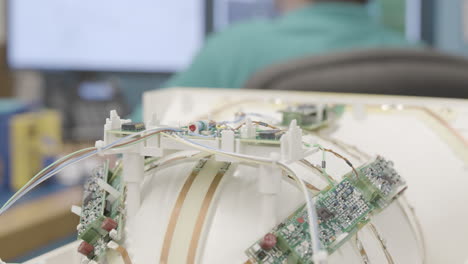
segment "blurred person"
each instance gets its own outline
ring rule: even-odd
[[[250,77],[258,71],[275,64],[302,57],[317,54],[324,54],[337,51],[378,47],[407,47],[411,45],[404,36],[387,28],[369,15],[366,4],[369,0],[276,0],[276,4],[282,15],[274,20],[259,20],[238,24],[220,33],[215,34],[209,37],[204,46],[195,57],[191,65],[186,70],[175,75],[163,87],[198,87],[241,88]],[[141,106],[133,113],[133,118],[141,120]]]

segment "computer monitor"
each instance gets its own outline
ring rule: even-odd
[[[10,0],[8,4],[8,60],[11,68],[32,69],[110,71],[175,72],[187,67],[193,56],[202,44],[205,34],[205,0],[140,0],[136,1],[120,0]]]

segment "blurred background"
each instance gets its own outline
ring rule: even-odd
[[[117,109],[121,116],[128,116],[140,102],[142,93],[162,86],[173,74],[186,68],[204,41],[211,33],[221,31],[232,24],[258,18],[274,18],[278,13],[272,0],[175,0],[169,1],[79,0],[0,0],[0,200],[2,204],[37,172],[63,154],[91,144],[102,137],[103,124],[111,109]],[[21,261],[76,238],[73,231],[79,218],[69,216],[69,205],[55,206],[58,200],[81,201],[79,188],[69,187],[80,183],[81,176],[87,173],[99,161],[90,161],[86,164],[67,170],[66,176],[47,184],[27,197],[8,217],[0,218],[0,245],[20,240],[24,245],[23,249],[0,247],[0,256],[12,260]],[[377,20],[406,36],[407,40],[416,43],[424,43],[433,48],[461,57],[468,56],[468,12],[468,0],[374,0],[369,3],[368,12]],[[42,203],[38,213],[32,213],[31,208],[21,209],[32,203]],[[35,229],[42,226],[40,235],[32,236],[30,231]],[[8,219],[19,219],[24,222],[12,224]]]

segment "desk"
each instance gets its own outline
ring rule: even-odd
[[[0,220],[0,255],[6,261],[16,258],[23,255],[44,245],[71,235],[75,232],[79,219],[78,217],[70,213],[70,206],[74,204],[81,204],[82,192],[81,187],[73,187],[53,194],[12,208],[3,215]]]

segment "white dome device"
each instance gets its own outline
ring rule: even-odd
[[[372,223],[372,218],[392,204],[406,189],[406,182],[393,167],[392,163],[379,156],[356,168],[348,159],[333,150],[309,143],[294,118],[285,129],[259,121],[253,121],[245,116],[236,122],[237,128],[230,126],[228,122],[200,121],[179,127],[170,127],[139,123],[120,119],[114,110],[105,125],[105,140],[96,142],[96,155],[109,155],[122,154],[122,160],[111,169],[108,161],[101,167],[95,170],[86,183],[82,207],[73,209],[80,217],[80,223],[77,229],[80,242],[77,251],[83,255],[82,263],[113,263],[121,258],[124,264],[143,263],[191,263],[313,263],[327,263],[328,256],[338,250],[344,243],[353,239],[362,260],[369,260],[361,241],[356,238],[356,233],[368,224],[376,238],[380,237],[378,231]],[[230,233],[210,234],[215,230],[219,231],[219,214],[224,199],[234,199],[232,191],[224,193],[222,188],[231,178],[250,181],[254,187],[249,195],[254,203],[260,203],[259,212],[254,212],[250,228],[234,225],[232,231],[242,233],[239,229],[249,229],[261,224],[267,232],[255,237],[247,236],[242,243],[233,234],[219,240],[222,254],[211,254],[206,249],[209,235],[218,236]],[[325,153],[329,153],[341,159],[351,171],[337,180],[327,174]],[[326,183],[321,188],[299,177],[294,165],[303,167],[299,171]],[[244,222],[252,217],[245,217],[246,213],[236,214],[234,209],[229,217],[231,222]],[[305,159],[314,155],[323,157],[320,167]],[[147,206],[154,206],[153,211],[160,214],[149,214]],[[146,235],[145,243],[134,234]],[[147,186],[153,186],[149,194],[146,190]],[[236,252],[242,244],[242,253]],[[229,248],[235,242],[237,246]],[[119,256],[108,252],[117,252]]]
[[[358,135],[354,143],[362,145],[359,136],[371,141],[363,133],[347,128],[352,123],[356,129],[360,127],[376,135],[371,129],[386,129],[382,126],[367,125],[366,118],[379,122],[371,116],[355,122],[341,104],[320,103],[312,104],[299,101],[295,105],[281,102],[282,108],[266,111],[258,104],[249,112],[236,110],[232,121],[215,120],[211,117],[196,119],[174,126],[166,125],[153,114],[143,124],[122,119],[112,110],[104,126],[103,140],[97,141],[95,147],[84,149],[66,156],[42,171],[4,206],[0,212],[4,211],[23,195],[67,166],[93,156],[102,156],[103,164],[94,170],[85,183],[82,205],[73,207],[71,211],[80,217],[77,242],[28,263],[41,260],[48,264],[62,263],[66,260],[73,264],[137,264],[156,263],[173,264],[186,263],[195,264],[242,263],[246,264],[399,263],[443,263],[427,259],[427,241],[431,246],[439,243],[432,234],[426,240],[424,226],[407,200],[413,188],[418,191],[418,198],[411,197],[422,209],[423,193],[414,183],[414,175],[409,174],[408,165],[395,155],[386,156],[388,149],[381,155],[372,156],[344,141],[347,135]],[[344,121],[345,125],[339,140],[316,130],[327,126],[331,127]],[[439,153],[447,153],[443,144],[434,143]],[[373,141],[371,148],[374,152],[382,145]],[[116,163],[111,163],[109,157],[116,155],[120,157]],[[430,134],[418,133],[422,138]],[[175,109],[177,100],[170,106]]]

